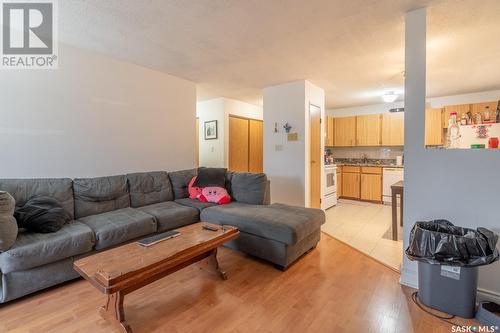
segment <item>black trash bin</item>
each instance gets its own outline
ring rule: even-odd
[[[451,222],[444,220],[436,220],[428,222],[417,222],[412,229],[408,248],[406,250],[406,254],[409,259],[418,261],[419,301],[425,305],[438,310],[465,318],[473,318],[475,313],[475,305],[477,286],[478,266],[490,264],[499,259],[499,255],[496,245],[499,236],[486,228],[471,229],[454,226]]]

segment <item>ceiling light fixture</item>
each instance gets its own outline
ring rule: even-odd
[[[388,92],[383,95],[382,96],[382,100],[387,103],[391,103],[395,101],[398,97],[399,96],[392,91],[390,92]]]

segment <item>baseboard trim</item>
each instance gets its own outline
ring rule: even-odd
[[[414,289],[418,289],[418,271],[412,270],[406,268],[402,268],[401,273],[400,280],[400,284]],[[500,293],[482,288],[479,287],[477,290],[477,297],[478,301],[492,301],[496,303],[500,304]]]

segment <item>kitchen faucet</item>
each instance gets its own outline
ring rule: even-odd
[[[362,163],[366,164],[368,163],[368,159],[367,154],[362,154]]]

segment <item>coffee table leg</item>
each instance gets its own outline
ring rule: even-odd
[[[100,308],[99,312],[102,318],[113,324],[117,328],[122,332],[128,333],[132,333],[131,329],[127,322],[125,321],[124,308],[123,306],[124,296],[121,292],[116,292],[118,293],[109,294],[106,305]]]
[[[218,273],[222,278],[222,279],[227,280],[227,275],[226,273],[220,266],[217,259],[217,249],[214,249],[209,257],[208,256],[209,263]]]

